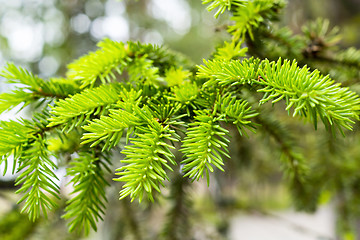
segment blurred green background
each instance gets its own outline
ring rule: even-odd
[[[228,37],[224,27],[228,20],[226,15],[217,20],[213,19],[213,14],[206,11],[200,0],[143,0],[139,1],[129,0],[118,1],[114,0],[10,0],[1,0],[0,17],[0,65],[4,65],[7,60],[27,66],[33,71],[45,77],[63,74],[66,64],[90,50],[94,50],[97,42],[105,37],[121,41],[132,40],[166,45],[175,50],[182,52],[196,62],[200,63],[202,58],[208,57],[214,47]],[[295,33],[299,32],[301,27],[307,20],[319,17],[329,18],[332,25],[339,25],[344,35],[342,46],[360,46],[360,0],[290,0],[283,16],[282,22],[292,28]]]

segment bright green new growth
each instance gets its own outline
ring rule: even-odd
[[[184,174],[195,180],[199,180],[205,174],[209,185],[209,173],[214,171],[212,165],[223,171],[222,165],[224,165],[221,155],[229,157],[227,148],[229,140],[224,136],[229,132],[217,123],[217,119],[212,117],[205,113],[199,113],[195,118],[196,122],[190,124],[191,127],[188,130],[185,139],[183,140],[182,151],[185,155],[185,159],[182,161]]]
[[[231,10],[231,6],[241,6],[242,3],[246,1],[242,0],[202,0],[203,5],[204,4],[206,4],[210,3],[210,4],[206,9],[209,11],[211,11],[215,9],[216,8],[218,8],[215,14],[214,15],[216,19],[220,14],[222,14],[227,10]]]
[[[31,129],[23,122],[10,121],[10,122],[1,121],[0,124],[0,143],[1,141],[0,148],[0,152],[1,156],[4,156],[1,161],[5,161],[6,163],[6,158],[10,155],[14,153],[14,156],[16,152],[21,146],[23,144],[28,141],[28,134],[30,133]],[[4,174],[7,173],[5,169]]]
[[[22,211],[27,211],[31,220],[37,219],[40,215],[41,209],[45,216],[47,209],[51,210],[58,207],[52,198],[59,198],[59,187],[54,181],[58,179],[54,171],[56,167],[55,163],[50,158],[50,154],[46,146],[46,142],[39,133],[32,142],[30,141],[29,146],[23,146],[23,153],[19,160],[20,164],[17,170],[20,174],[16,180],[16,185],[22,184],[20,189],[15,192],[18,193],[25,193],[23,197],[17,202],[19,203],[25,201]]]
[[[104,172],[103,167],[109,170],[107,165],[109,160],[105,156],[98,157],[99,155],[94,152],[92,153],[83,153],[71,162],[71,166],[68,168],[67,175],[73,177],[70,183],[73,183],[74,189],[72,193],[74,197],[67,201],[67,206],[65,209],[66,213],[63,217],[66,219],[71,219],[69,226],[69,230],[72,231],[77,230],[79,233],[84,232],[87,236],[90,231],[90,227],[96,230],[96,222],[103,217],[100,215],[103,214],[106,208],[105,204],[107,202],[105,194],[105,186],[110,185],[104,177]]]
[[[105,187],[111,177],[106,170],[119,176],[115,181],[121,182],[120,199],[127,198],[153,201],[172,180],[169,171],[180,171],[181,175],[195,181],[206,176],[209,185],[210,174],[218,169],[224,171],[225,159],[231,157],[228,149],[231,139],[228,129],[234,125],[242,136],[259,129],[270,134],[280,146],[284,166],[283,171],[289,180],[290,186],[300,190],[296,194],[301,195],[307,174],[307,166],[301,154],[292,144],[284,129],[280,127],[277,121],[267,118],[262,111],[262,105],[268,102],[276,103],[281,101],[286,105],[285,109],[294,117],[298,115],[311,121],[316,129],[319,118],[331,130],[339,129],[343,133],[344,129],[351,130],[355,121],[359,120],[360,100],[358,95],[316,70],[312,71],[302,64],[277,57],[273,60],[258,58],[245,58],[245,54],[254,49],[242,48],[243,41],[254,41],[260,31],[282,6],[282,1],[232,1],[228,0],[216,1],[204,0],[203,4],[210,3],[208,10],[217,9],[215,17],[230,9],[234,23],[227,29],[232,35],[231,43],[227,42],[213,54],[214,58],[206,61],[195,70],[193,65],[181,55],[160,47],[132,42],[120,43],[106,39],[98,44],[99,49],[84,56],[68,65],[67,79],[56,79],[44,80],[21,68],[9,63],[1,75],[10,83],[19,84],[11,93],[1,93],[0,98],[0,113],[21,104],[26,105],[37,103],[36,113],[32,120],[0,122],[0,161],[6,165],[10,158],[14,159],[14,172],[20,173],[16,184],[22,184],[18,192],[23,194],[20,201],[24,203],[23,211],[27,211],[32,221],[56,207],[60,189],[55,182],[57,164],[61,163],[66,166],[73,190],[68,199],[63,217],[69,220],[69,230],[88,234],[91,228],[96,230],[96,224],[102,217],[106,208]],[[350,49],[336,56],[345,64],[358,67],[360,55],[358,50]],[[50,151],[51,139],[60,139],[66,143],[67,137],[77,135],[74,145],[64,151]],[[289,38],[290,31],[282,29],[272,34],[283,42],[306,46],[300,38]],[[304,31],[320,30],[320,37],[329,37],[329,46],[337,40],[335,32],[328,35],[327,27],[318,28],[316,24]],[[119,168],[114,169],[112,155],[117,152],[124,155]],[[64,153],[68,156],[65,162]],[[292,51],[296,54],[302,51]]]
[[[351,130],[351,126],[354,122],[352,119],[359,120],[359,98],[357,94],[348,90],[348,88],[341,88],[340,83],[336,84],[327,76],[322,76],[318,70],[310,72],[308,67],[299,68],[294,60],[291,64],[289,60],[284,62],[280,61],[270,63],[267,61],[264,62],[264,70],[259,69],[260,81],[265,87],[258,91],[266,93],[260,102],[261,104],[270,100],[274,103],[279,101],[284,98],[287,105],[286,111],[294,106],[294,111],[293,116],[299,115],[308,117],[313,121],[316,129],[318,116],[326,126],[336,125],[341,131],[341,127]]]
[[[327,127],[337,126],[341,132],[341,127],[351,130],[354,120],[359,120],[359,96],[347,88],[342,88],[339,83],[335,85],[333,80],[326,76],[321,75],[318,70],[311,71],[305,66],[300,69],[295,61],[291,62],[287,60],[283,61],[280,59],[275,62],[253,60],[245,61],[221,61],[217,60],[205,62],[205,66],[199,68],[198,76],[204,78],[211,78],[203,86],[210,86],[217,83],[221,86],[234,86],[247,84],[252,85],[259,85],[260,88],[256,91],[265,93],[259,104],[263,104],[270,100],[274,103],[284,99],[287,105],[286,110],[294,109],[293,116],[299,115],[310,119],[317,128],[318,115]],[[252,68],[248,72],[249,66]]]
[[[55,116],[49,119],[50,123],[47,127],[51,127],[59,125],[63,125],[63,130],[71,131],[75,127],[79,126],[88,120],[92,114],[95,115],[102,115],[107,109],[110,105],[115,103],[119,100],[117,91],[113,85],[104,85],[97,88],[87,89],[82,92],[64,100],[60,99],[52,110],[51,113]]]
[[[98,43],[99,50],[79,59],[68,65],[69,70],[67,76],[70,79],[76,80],[81,82],[81,89],[89,86],[93,86],[99,78],[102,84],[108,83],[116,78],[115,73],[121,74],[123,68],[126,66],[127,56],[124,44],[111,41],[107,39],[102,42]]]
[[[20,104],[23,104],[22,108],[35,101],[40,100],[44,102],[49,99],[55,98],[60,99],[76,93],[79,91],[79,86],[75,82],[63,79],[56,79],[56,78],[46,81],[34,75],[25,69],[20,67],[17,67],[13,64],[9,63],[5,68],[5,69],[0,75],[6,79],[7,83],[14,84],[18,84],[22,87],[17,87],[10,93],[4,93],[0,94],[0,113],[7,111],[15,107]]]
[[[174,140],[171,136],[171,132],[167,133],[166,129],[160,126],[157,126],[158,129],[149,128],[147,132],[140,134],[136,134],[136,138],[131,138],[130,141],[131,145],[126,146],[122,153],[126,155],[125,159],[120,161],[126,165],[118,169],[116,174],[122,176],[115,180],[125,182],[127,183],[122,187],[124,188],[120,193],[121,199],[129,195],[132,200],[139,197],[139,201],[142,201],[145,192],[147,198],[153,201],[153,189],[161,193],[160,186],[166,186],[162,183],[165,179],[169,180],[164,167],[170,170],[173,170],[168,163],[175,165],[174,156],[169,149],[175,148],[166,143],[166,139]]]

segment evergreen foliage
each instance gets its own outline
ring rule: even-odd
[[[104,177],[104,169],[108,168],[106,165],[109,159],[102,159],[94,152],[92,153],[80,153],[80,156],[72,161],[71,165],[68,169],[67,175],[72,177],[71,182],[74,188],[72,194],[74,197],[68,200],[63,217],[66,219],[72,219],[69,223],[69,231],[73,231],[76,230],[85,234],[88,235],[90,231],[90,227],[96,230],[96,222],[100,219],[102,219],[102,215],[106,207],[105,205],[107,201],[105,194],[105,186],[110,185]]]
[[[258,131],[269,134],[277,143],[282,154],[280,165],[299,209],[312,210],[316,208],[318,195],[308,185],[316,178],[311,175],[311,166],[305,158],[300,149],[296,147],[289,131],[275,116],[267,116],[263,110],[268,104],[282,102],[288,114],[294,117],[299,116],[311,122],[316,129],[320,119],[326,129],[336,135],[337,128],[343,135],[359,122],[360,100],[358,94],[332,79],[328,73],[343,79],[346,71],[360,66],[360,51],[353,48],[341,51],[332,47],[339,42],[338,29],[329,30],[329,21],[317,20],[304,27],[302,36],[294,36],[288,28],[277,28],[272,25],[284,3],[277,0],[248,1],[238,0],[203,0],[209,11],[216,9],[215,18],[229,9],[232,16],[228,31],[232,37],[231,41],[218,48],[213,57],[195,68],[186,58],[163,47],[133,42],[123,43],[106,39],[98,43],[98,49],[69,64],[65,79],[44,80],[20,67],[8,63],[1,75],[11,84],[15,84],[15,91],[0,94],[0,113],[9,110],[20,104],[24,107],[31,104],[38,104],[32,120],[0,121],[0,162],[6,165],[11,157],[14,161],[13,173],[19,173],[15,185],[21,185],[17,192],[22,194],[23,211],[27,211],[30,219],[34,221],[42,214],[46,217],[49,210],[57,209],[60,196],[56,173],[59,163],[64,164],[73,189],[66,203],[64,218],[69,220],[69,230],[87,234],[94,229],[105,213],[107,199],[105,186],[109,185],[109,172],[118,175],[114,180],[123,183],[119,199],[129,198],[140,202],[155,201],[167,186],[172,183],[172,198],[180,198],[188,177],[193,181],[206,177],[209,186],[211,174],[217,169],[224,171],[227,159],[231,158],[228,148],[231,142],[229,129],[235,127],[241,136],[247,136]],[[53,138],[65,140],[77,135],[74,147],[64,150],[68,153],[66,161],[63,155],[48,146]],[[182,209],[189,211],[186,206],[187,200],[178,199],[168,217],[182,216]],[[117,152],[124,156],[120,167],[114,170],[112,154]],[[331,70],[320,61],[342,64],[346,70],[340,68]],[[175,233],[176,229],[167,226],[164,231],[164,236]],[[357,73],[352,73],[351,78],[355,78]],[[303,64],[309,60],[309,66]]]
[[[205,174],[209,185],[209,173],[214,171],[212,165],[223,171],[222,165],[224,165],[221,155],[230,157],[227,153],[227,143],[229,140],[224,136],[229,132],[219,125],[216,118],[211,117],[209,113],[203,113],[199,112],[195,118],[195,122],[190,124],[191,127],[188,128],[186,137],[183,139],[182,151],[185,155],[185,158],[182,162],[183,166],[184,176],[188,176],[197,180]]]
[[[45,81],[37,76],[36,76],[25,69],[21,67],[18,67],[13,64],[9,63],[0,75],[6,79],[8,83],[13,84],[19,85],[22,87],[17,87],[10,93],[4,93],[0,94],[0,103],[1,101],[0,113],[9,110],[22,103],[24,107],[37,100],[42,100],[42,102],[49,100],[66,98],[68,96],[79,92],[79,86],[75,83],[71,81],[64,79],[56,79],[56,78]]]
[[[166,140],[177,141],[177,140],[171,136],[174,131],[169,129],[169,125],[163,126],[155,120],[149,111],[137,109],[136,113],[147,122],[144,127],[139,127],[141,133],[135,133],[136,137],[131,138],[129,142],[133,145],[127,145],[122,152],[126,157],[121,162],[127,164],[118,169],[116,174],[122,176],[115,180],[119,181],[126,182],[120,194],[120,198],[123,198],[129,195],[132,200],[139,198],[140,203],[142,200],[145,192],[147,197],[148,198],[153,201],[153,190],[160,192],[160,185],[165,186],[162,182],[166,179],[169,179],[164,169],[165,168],[172,170],[168,163],[175,165],[174,156],[170,150],[174,148],[166,142]]]
[[[82,92],[64,100],[60,99],[52,110],[53,117],[49,119],[50,123],[48,127],[64,124],[63,130],[71,131],[75,127],[80,125],[89,119],[92,114],[97,115],[101,114],[112,104],[116,103],[118,100],[118,94],[113,86],[114,85],[106,85],[93,89],[88,89]]]
[[[57,206],[52,198],[59,198],[59,188],[54,181],[58,179],[54,172],[56,167],[55,163],[50,160],[48,151],[46,147],[46,141],[39,133],[32,141],[29,146],[25,145],[23,151],[22,155],[19,159],[20,164],[17,170],[20,174],[17,178],[16,185],[21,184],[21,188],[16,193],[25,193],[19,201],[19,203],[24,201],[26,199],[22,212],[23,211],[27,210],[29,217],[33,221],[40,216],[40,209],[46,217],[46,210],[56,208]]]

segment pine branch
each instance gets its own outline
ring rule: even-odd
[[[71,162],[71,167],[68,168],[67,175],[72,177],[71,182],[74,188],[72,193],[73,197],[67,201],[67,205],[65,209],[65,213],[62,217],[66,219],[71,219],[68,224],[70,233],[76,231],[79,233],[89,234],[91,228],[97,231],[96,223],[99,219],[103,220],[101,215],[105,214],[104,211],[106,207],[105,205],[107,201],[105,194],[105,187],[110,184],[105,180],[103,167],[107,167],[105,162],[93,153],[87,153],[81,152],[79,157]]]
[[[103,84],[109,83],[115,79],[116,79],[114,72],[120,74],[125,66],[127,65],[128,58],[126,49],[124,44],[120,42],[116,42],[106,39],[98,43],[99,49],[84,56],[79,59],[68,65],[67,77],[73,80],[80,81],[81,83],[81,88],[89,87],[93,87],[98,79]]]
[[[140,203],[143,199],[145,194],[149,200],[153,201],[154,190],[160,192],[160,185],[163,185],[163,181],[168,178],[164,168],[172,170],[168,163],[175,165],[174,156],[170,150],[175,148],[166,142],[167,140],[178,141],[171,136],[174,132],[173,130],[169,130],[169,125],[164,126],[159,124],[147,110],[139,110],[135,112],[139,117],[148,121],[148,125],[144,127],[138,128],[141,132],[135,133],[136,137],[131,138],[130,141],[131,145],[127,145],[122,152],[126,157],[121,162],[127,164],[118,169],[116,175],[121,175],[118,179],[113,180],[125,182],[123,189],[120,193],[120,199],[124,198],[129,195],[132,200],[138,198]]]
[[[52,127],[58,125],[62,125],[63,131],[71,131],[75,127],[79,126],[85,122],[89,119],[91,115],[96,115],[100,114],[108,109],[112,104],[116,103],[119,99],[119,95],[117,90],[114,85],[103,85],[96,88],[83,90],[84,91],[64,100],[60,99],[55,105],[52,109],[51,113],[53,116],[49,119],[50,123],[47,127]]]
[[[13,155],[14,159],[14,164],[20,156],[22,152],[22,145],[26,143],[28,140],[29,135],[32,129],[28,127],[25,123],[26,122],[22,120],[18,122],[14,121],[5,122],[7,121],[0,121],[0,154],[1,158],[0,160],[0,164],[4,162],[5,164],[5,168],[3,174],[6,174],[7,170],[7,160],[10,155]],[[17,165],[13,164],[13,174]]]
[[[135,108],[137,108],[141,100],[141,91],[136,91],[132,89],[128,92],[125,88],[120,93],[120,97],[123,101],[117,103],[115,107],[119,109],[115,110],[110,110],[109,116],[103,116],[102,115],[100,119],[96,119],[92,121],[87,125],[82,128],[89,132],[84,134],[82,138],[84,140],[82,144],[93,142],[90,147],[92,147],[96,145],[103,141],[106,141],[103,147],[103,151],[110,149],[118,144],[122,136],[125,129],[128,129],[127,134],[127,139],[135,126],[140,125],[141,121],[136,115],[134,115]]]
[[[270,62],[266,60],[262,62],[262,67],[258,70],[261,77],[259,83],[265,87],[257,91],[266,93],[260,103],[260,105],[270,100],[274,103],[279,101],[285,99],[287,106],[286,110],[295,107],[293,116],[300,115],[308,118],[314,122],[315,129],[317,125],[317,117],[318,115],[326,127],[337,126],[342,133],[341,127],[352,130],[353,119],[358,120],[359,107],[360,99],[355,93],[348,90],[348,88],[342,88],[327,76],[322,76],[318,70],[310,72],[308,67],[299,68],[294,60],[293,62],[279,59],[277,62]]]
[[[241,57],[245,57],[248,49],[247,47],[243,48],[241,48],[241,46],[242,42],[235,43],[237,42],[233,41],[230,43],[225,41],[224,44],[224,46],[217,48],[215,56],[214,55],[215,59],[224,60],[228,60],[235,59]]]
[[[136,84],[141,86],[144,85],[154,86],[156,87],[160,86],[160,81],[161,83],[162,79],[159,74],[159,69],[153,65],[153,61],[147,58],[147,57],[146,53],[145,55],[134,58],[134,59],[128,67],[127,69],[129,76],[129,81]]]
[[[247,34],[253,42],[254,38],[254,30],[259,28],[261,25],[263,23],[277,15],[277,11],[284,6],[283,1],[269,0],[256,0],[254,1],[247,1],[243,4],[238,6],[233,13],[235,15],[230,19],[236,22],[234,24],[228,27],[228,32],[232,34],[234,41],[243,40]]]
[[[131,113],[123,110],[110,110],[109,116],[101,116],[101,119],[96,119],[88,125],[84,126],[83,129],[90,133],[84,133],[82,138],[83,140],[82,144],[93,142],[89,147],[94,147],[102,141],[106,142],[105,143],[102,150],[104,151],[106,150],[108,151],[119,143],[123,134],[124,130],[128,129],[128,135],[134,131],[129,129],[139,125],[140,119]]]
[[[243,130],[246,128],[253,132],[256,126],[253,122],[248,119],[256,117],[259,113],[252,109],[252,108],[246,100],[237,100],[236,97],[230,94],[226,94],[226,95],[219,98],[217,102],[220,113],[220,118],[221,116],[222,121],[228,122],[234,124],[237,128],[241,136],[247,133]]]
[[[188,79],[191,75],[190,71],[186,70],[182,70],[184,69],[181,67],[176,69],[174,68],[172,68],[166,71],[165,74],[165,81],[166,81],[168,86],[171,87],[180,85],[187,81]]]
[[[222,171],[224,171],[221,165],[224,165],[221,155],[223,155],[230,158],[227,148],[229,140],[224,136],[229,132],[220,126],[217,119],[209,115],[205,112],[198,112],[198,114],[195,118],[196,122],[188,124],[191,126],[187,131],[181,150],[186,158],[182,162],[184,165],[182,169],[185,175],[194,180],[198,180],[206,174],[208,185],[209,183],[209,173],[214,171],[213,165]]]
[[[221,61],[217,60],[205,62],[205,66],[200,66],[198,76],[202,78],[210,78],[205,82],[204,87],[208,87],[217,84],[221,86],[240,86],[246,84],[264,86],[257,92],[265,92],[263,98],[260,102],[261,105],[271,100],[273,104],[285,98],[287,106],[286,110],[290,110],[291,107],[295,107],[293,116],[299,115],[307,118],[311,120],[316,128],[318,115],[326,127],[330,127],[337,126],[342,133],[341,127],[351,130],[354,120],[358,120],[359,106],[360,100],[357,94],[348,90],[348,88],[343,88],[327,76],[322,76],[318,70],[310,71],[308,67],[298,67],[297,63],[279,59],[277,62],[270,62],[266,59],[259,64],[255,60],[243,61]]]
[[[9,93],[4,93],[0,94],[0,113],[7,111],[22,103],[23,103],[22,108],[40,99],[44,100],[47,98],[55,99],[53,98],[64,98],[79,91],[79,88],[75,82],[62,79],[53,79],[46,81],[38,77],[25,69],[20,67],[17,67],[13,64],[9,63],[5,68],[0,75],[7,79],[7,82],[10,83],[20,85],[15,88],[16,89]]]
[[[214,60],[204,61],[205,66],[203,65],[198,66],[199,69],[197,73],[197,77],[202,78],[207,78],[207,81],[203,85],[204,88],[206,88],[218,85],[223,86],[237,86],[247,84],[252,84],[253,80],[258,78],[258,69],[260,64],[260,60],[251,58],[252,59],[244,59],[242,62],[233,60],[229,61],[219,60]]]
[[[215,14],[214,15],[215,18],[219,18],[217,17],[225,12],[225,10],[231,10],[231,7],[236,6],[240,6],[247,1],[241,0],[202,0],[202,4],[209,4],[210,2],[210,5],[206,8],[209,12],[215,9],[216,8],[218,8]]]
[[[22,184],[21,188],[15,192],[18,193],[26,193],[18,202],[19,203],[25,201],[25,204],[21,212],[27,211],[31,220],[35,221],[40,215],[41,209],[46,218],[47,214],[47,210],[51,210],[57,207],[57,205],[53,199],[54,197],[59,199],[59,188],[54,181],[58,179],[54,172],[56,166],[49,158],[50,152],[47,150],[46,141],[41,135],[34,136],[34,138],[32,142],[24,146],[23,153],[19,159],[20,165],[18,169],[19,175],[16,180],[16,185]]]
[[[0,114],[4,112],[8,111],[14,108],[19,105],[19,104],[24,103],[21,108],[23,108],[33,102],[37,99],[32,93],[21,91],[23,90],[13,90],[12,92],[8,93],[1,93],[0,96]]]
[[[7,65],[0,75],[6,79],[8,83],[19,84],[25,85],[25,87],[34,89],[39,88],[44,81],[44,80],[33,74],[25,69],[21,67],[18,67],[11,63],[8,63]]]

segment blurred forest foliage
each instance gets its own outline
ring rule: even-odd
[[[219,20],[215,20],[210,12],[206,11],[200,1],[180,0],[147,0],[137,1],[125,0],[121,1],[111,0],[60,0],[15,0],[9,1],[1,0],[0,17],[1,21],[0,34],[0,64],[4,65],[5,61],[10,61],[28,66],[35,73],[45,76],[62,75],[66,64],[89,51],[94,49],[97,42],[105,37],[121,41],[132,40],[166,45],[175,50],[182,52],[196,63],[200,63],[204,57],[208,57],[214,47],[222,42],[228,35],[222,31],[227,17],[223,15]],[[328,18],[332,26],[336,25],[340,27],[343,37],[341,45],[345,47],[353,46],[360,47],[360,33],[359,29],[360,21],[360,0],[289,0],[282,20],[283,24],[289,25],[295,33],[300,32],[302,26],[306,21],[319,17]]]
[[[0,0],[0,67],[9,61],[23,66],[43,77],[63,76],[66,65],[74,59],[94,49],[98,41],[106,37],[120,41],[134,40],[165,45],[190,57],[195,63],[200,64],[203,58],[208,58],[216,46],[222,44],[229,36],[226,31],[228,16],[222,15],[217,20],[213,18],[213,14],[206,11],[200,0],[125,0],[121,1],[109,0]],[[192,223],[202,235],[203,239],[225,239],[231,213],[236,209],[264,212],[268,209],[281,209],[290,206],[289,194],[282,184],[282,178],[278,165],[273,163],[273,159],[278,159],[280,154],[276,150],[276,143],[262,135],[244,139],[234,135],[236,143],[231,146],[232,159],[226,163],[226,176],[216,176],[217,180],[208,190],[203,183],[184,190],[198,197],[192,198],[194,213]],[[343,37],[339,46],[344,48],[352,46],[360,48],[360,0],[290,0],[280,20],[282,25],[287,25],[296,33],[300,33],[303,25],[309,20],[314,20],[319,17],[328,18],[331,26],[339,26]],[[29,239],[79,239],[67,233],[65,223],[60,217],[63,213],[61,208],[48,220],[40,220],[34,223],[29,222],[26,216],[20,215],[15,204],[17,197],[6,190],[13,188],[13,178],[0,178],[0,200],[4,203],[0,209],[0,239],[21,239],[25,236]],[[152,220],[161,220],[162,206],[158,205],[144,207],[124,201],[119,202],[117,198],[118,189],[113,187],[109,189],[109,205],[112,206],[98,232],[89,237],[95,239],[122,239],[128,232],[132,232],[127,239],[145,239],[136,219],[146,220],[153,232],[157,232],[158,224],[151,224]],[[299,126],[297,120],[289,120],[283,113],[276,117],[282,121],[288,121],[287,127],[292,129],[302,138],[296,143],[308,150],[306,158],[322,155],[321,150],[337,149],[355,139],[355,143],[360,141],[358,137],[343,139],[333,147],[322,128],[323,138],[321,142],[308,127]],[[313,165],[328,165],[328,170],[343,176],[353,172],[360,164],[348,161],[343,173],[340,164],[344,157],[344,152],[335,152],[334,164],[328,164],[324,158]],[[347,195],[354,194],[342,185],[334,188],[344,189],[344,205],[347,197],[355,201],[349,206],[353,207],[359,205],[355,210],[339,204],[340,212],[344,214],[344,219],[350,216],[349,212],[360,212],[360,203]],[[350,160],[359,153],[354,146],[347,154]],[[332,193],[324,191],[319,201],[326,202]],[[350,179],[333,184],[353,184]],[[319,67],[327,73],[331,73],[325,66]],[[261,150],[257,145],[259,141],[263,144]],[[339,228],[348,228],[343,226],[340,221]],[[315,151],[314,147],[320,149],[320,153]],[[304,146],[306,142],[313,147]],[[181,183],[178,187],[185,188]],[[326,144],[330,146],[322,148]]]

